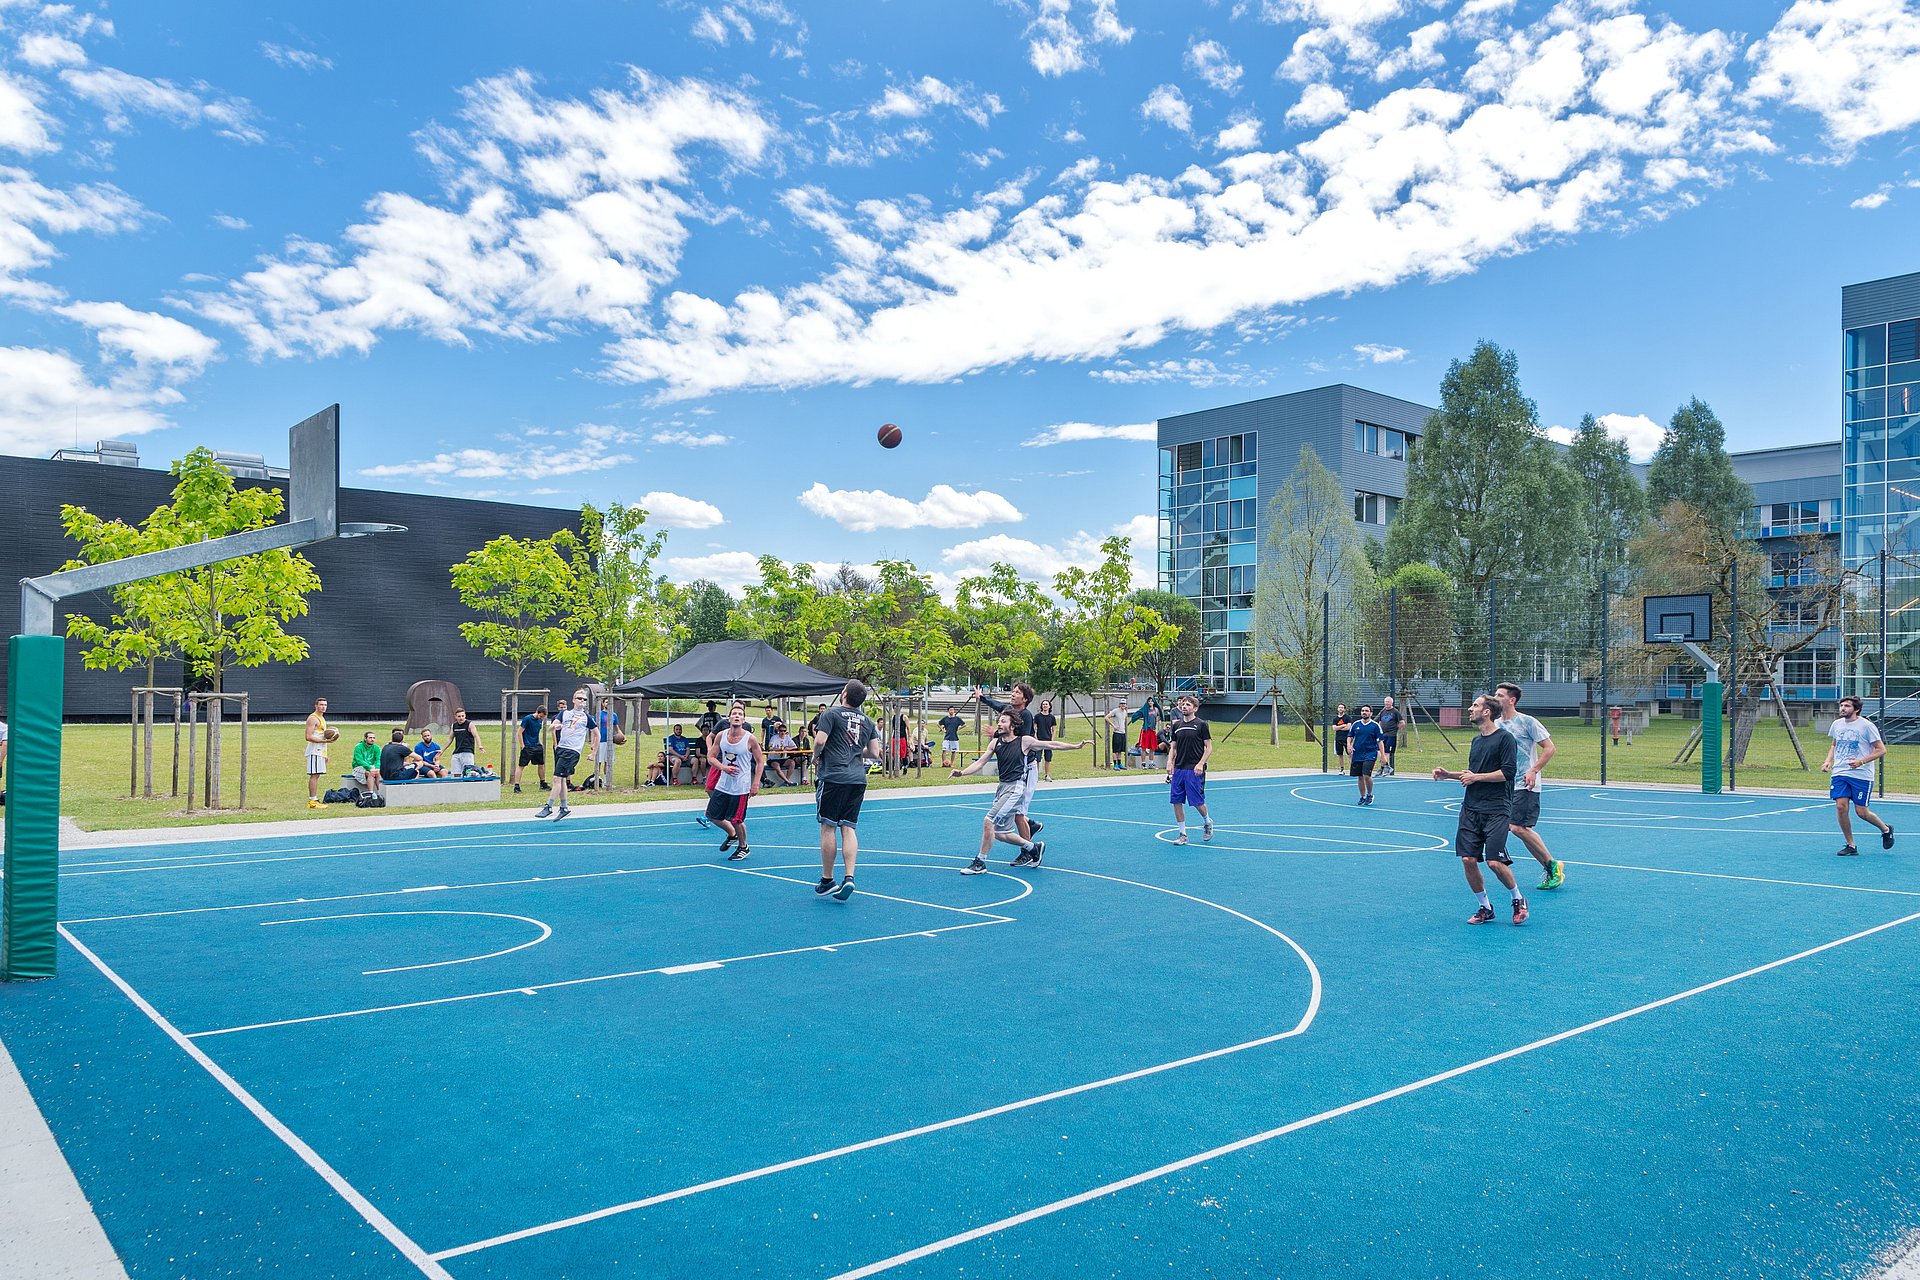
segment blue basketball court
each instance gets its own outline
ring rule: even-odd
[[[61,976],[0,989],[3,1037],[133,1277],[1061,1276],[1871,1276],[1920,1233],[1919,842],[1839,860],[1831,804],[1813,798],[1550,787],[1541,829],[1569,869],[1564,890],[1535,894],[1536,867],[1515,849],[1532,920],[1478,927],[1451,845],[1458,785],[1388,778],[1365,810],[1344,778],[1216,780],[1214,841],[1175,847],[1163,784],[1043,787],[1045,866],[966,878],[990,788],[869,800],[855,898],[820,899],[812,806],[766,802],[752,813],[753,858],[729,864],[686,812],[361,832],[73,851],[63,859]],[[1889,803],[1896,828],[1920,813]]]

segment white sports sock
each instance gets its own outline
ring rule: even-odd
[[[1491,908],[1490,898],[1486,892],[1482,891],[1476,894],[1479,906]]]
[[[1513,900],[1517,902],[1523,899],[1522,893],[1517,882],[1510,889],[1510,894]]]

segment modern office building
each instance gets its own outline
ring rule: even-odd
[[[1920,272],[1846,286],[1842,290],[1842,462],[1844,469],[1840,535],[1845,564],[1864,576],[1857,607],[1848,611],[1843,646],[1845,691],[1868,699],[1868,713],[1887,720],[1920,721],[1920,551]]]
[[[1756,500],[1748,530],[1768,559],[1767,591],[1780,599],[1776,606],[1782,627],[1795,627],[1798,620],[1785,615],[1788,608],[1803,601],[1795,589],[1818,579],[1820,555],[1838,549],[1841,523],[1841,445],[1837,440],[1731,454],[1734,472],[1751,486]],[[1812,643],[1786,657],[1776,675],[1784,697],[1791,703],[1831,704],[1840,696],[1841,629],[1835,626],[1822,632]]]
[[[1354,517],[1366,531],[1382,537],[1405,493],[1407,463],[1433,408],[1345,384],[1318,388],[1159,420],[1158,567],[1162,589],[1193,599],[1202,617],[1202,666],[1195,676],[1223,702],[1250,702],[1255,695],[1252,631],[1254,582],[1267,504],[1298,464],[1303,446],[1312,446],[1322,464],[1340,476],[1352,497]]]

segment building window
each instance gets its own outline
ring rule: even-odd
[[[1353,512],[1356,524],[1383,526],[1390,524],[1397,511],[1400,499],[1390,496],[1357,491],[1354,495]]]
[[[1390,457],[1403,460],[1411,457],[1417,440],[1416,436],[1394,429],[1360,421],[1355,421],[1355,448],[1358,452]]]
[[[1162,450],[1160,491],[1161,582],[1164,589],[1189,598],[1202,613],[1206,656],[1199,671],[1176,673],[1176,688],[1208,687],[1220,692],[1253,693],[1250,636],[1230,624],[1237,610],[1251,610],[1258,520],[1257,433],[1247,432],[1184,443]]]

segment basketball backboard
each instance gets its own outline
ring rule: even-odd
[[[316,526],[310,540],[319,541],[334,537],[338,531],[339,442],[339,405],[335,404],[297,424],[290,431],[288,523],[312,519]]]
[[[1643,643],[1654,644],[1687,641],[1704,644],[1713,638],[1711,594],[1688,594],[1684,595],[1649,595],[1643,599]]]

